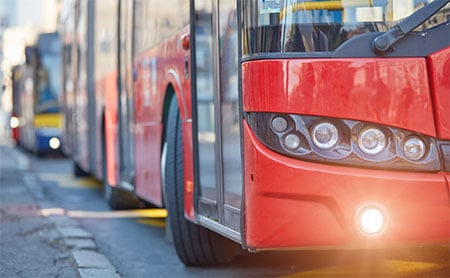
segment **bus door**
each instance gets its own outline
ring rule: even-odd
[[[75,131],[74,160],[76,168],[81,167],[82,171],[74,174],[79,175],[83,175],[88,173],[93,169],[89,157],[93,153],[92,146],[92,136],[90,131],[93,127],[92,114],[93,101],[91,96],[93,95],[92,80],[92,60],[89,55],[92,51],[92,40],[89,36],[89,24],[92,20],[89,18],[88,9],[88,1],[77,1],[76,8],[76,32],[74,54],[76,58],[74,62],[75,70],[75,104],[74,108],[75,112]]]
[[[236,5],[236,1],[200,0],[192,0],[190,5],[194,5],[195,14],[191,20],[191,33],[193,44],[192,55],[193,59],[192,68],[193,126],[196,196],[197,213],[201,224],[240,240],[241,225],[242,173],[238,84],[238,51]]]
[[[132,74],[133,48],[132,42],[133,42],[133,0],[121,0],[119,3],[119,33],[118,37],[119,47],[118,67],[119,67],[118,85],[119,99],[118,98],[119,130],[120,172],[120,185],[130,191],[134,190],[134,180],[135,174],[134,159],[135,155],[134,140],[134,102],[132,86]]]

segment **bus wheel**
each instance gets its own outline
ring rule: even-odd
[[[75,177],[85,177],[89,176],[89,173],[82,169],[76,161],[73,161],[73,173]]]
[[[104,198],[108,203],[112,210],[120,210],[135,209],[144,207],[143,202],[137,198],[130,192],[112,186],[103,178],[103,194]]]
[[[167,143],[167,155],[165,177],[166,206],[168,210],[172,236],[178,257],[186,265],[210,265],[227,263],[233,260],[240,248],[239,245],[201,226],[195,224],[187,220],[184,216],[184,175],[181,121],[176,98],[174,96],[171,102],[168,120],[166,139]]]

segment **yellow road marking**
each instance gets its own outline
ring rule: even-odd
[[[76,178],[69,174],[41,174],[38,176],[42,179],[40,180],[57,182],[61,187],[74,188],[82,188],[97,189],[101,188],[102,184],[97,180],[96,179],[91,177],[81,178]]]
[[[137,222],[144,225],[152,226],[156,227],[160,227],[162,228],[166,226],[166,224],[164,220],[158,219],[138,219]]]
[[[137,210],[132,210],[110,211],[68,211],[67,214],[69,217],[80,218],[163,218],[167,217],[167,211],[164,209],[139,209]]]
[[[156,219],[161,218],[163,219],[167,217],[167,210],[163,209],[143,209],[129,210],[107,211],[92,211],[70,210],[67,211],[61,208],[49,208],[41,210],[41,214],[46,216],[55,215],[60,215],[64,214],[70,217],[79,218],[152,218]]]
[[[306,277],[330,277],[335,276],[350,277],[354,276],[363,277],[368,276],[372,277],[397,276],[407,276],[423,272],[443,269],[447,267],[447,265],[435,263],[413,261],[393,260],[379,260],[359,265],[345,265],[309,271],[296,273],[284,276],[282,276],[283,278]]]

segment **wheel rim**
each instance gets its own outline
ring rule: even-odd
[[[161,156],[161,167],[160,171],[161,173],[161,185],[163,197],[163,201],[166,206],[166,167],[167,149],[167,142],[164,142],[162,151]]]

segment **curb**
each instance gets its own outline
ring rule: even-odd
[[[78,223],[66,215],[66,211],[55,204],[47,198],[38,182],[36,174],[32,172],[28,172],[24,177],[24,184],[33,196],[41,209],[41,215],[47,218],[54,226],[54,231],[49,233],[48,237],[60,241],[64,248],[70,252],[75,262],[78,273],[81,278],[101,278],[106,277],[117,278],[121,277],[111,262],[102,254],[98,251],[99,249],[95,242],[94,236],[84,229],[80,227]],[[18,168],[22,170],[29,170],[30,166],[30,162],[27,156],[17,150],[12,148],[11,153],[16,161]]]

